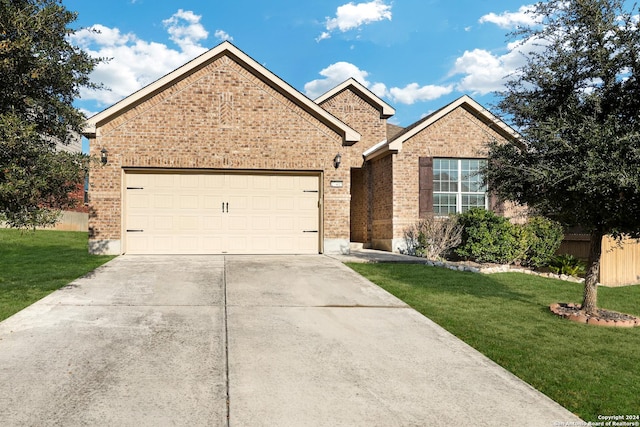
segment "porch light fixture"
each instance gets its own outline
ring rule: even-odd
[[[101,155],[101,163],[104,165],[106,165],[108,160],[108,156],[107,155],[108,151],[104,148],[103,147],[100,151]]]
[[[341,154],[339,153],[334,157],[333,162],[334,166],[336,169],[339,168],[339,167],[341,163]]]

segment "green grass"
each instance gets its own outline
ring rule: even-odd
[[[110,256],[95,256],[88,253],[88,235],[83,232],[67,232],[46,230],[28,231],[9,229],[0,229],[0,321],[5,319],[59,288],[84,275],[114,257]]]
[[[598,421],[598,415],[640,415],[640,328],[606,328],[574,323],[560,318],[550,313],[548,306],[555,302],[581,302],[583,285],[516,273],[484,275],[417,265],[391,264],[347,264],[353,269],[373,281],[493,360],[586,421]],[[599,288],[599,307],[640,316],[640,285],[621,288]]]

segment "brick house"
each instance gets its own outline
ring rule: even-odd
[[[370,247],[396,251],[401,247],[404,228],[429,212],[446,213],[474,206],[491,207],[491,202],[473,172],[481,165],[486,141],[513,139],[515,132],[466,95],[405,129],[386,123],[395,110],[352,78],[313,101],[306,97],[229,42],[225,42],[88,120],[85,132],[90,141],[90,155],[98,157],[105,151],[105,163],[90,170],[90,251],[96,253],[180,254],[185,253],[327,253],[348,251],[352,241]]]

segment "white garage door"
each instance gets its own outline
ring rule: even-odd
[[[146,173],[129,171],[125,175],[126,190],[124,223],[125,231],[125,252],[133,254],[317,254],[319,250],[319,175],[261,174]]]

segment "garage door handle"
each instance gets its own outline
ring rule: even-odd
[[[318,230],[303,230],[303,233],[318,233]]]
[[[127,229],[126,232],[142,232],[145,230],[139,229]]]

